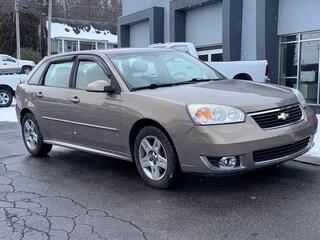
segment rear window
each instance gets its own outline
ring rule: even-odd
[[[69,87],[69,81],[73,64],[73,62],[69,62],[51,63],[49,67],[45,77],[44,84],[45,86],[60,87],[65,88]]]

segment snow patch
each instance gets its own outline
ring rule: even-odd
[[[117,44],[117,35],[112,34],[109,30],[99,30],[93,27],[92,25],[81,28],[74,28],[66,24],[62,23],[52,23],[51,28],[51,37],[54,38],[69,38],[78,40],[82,40],[107,41],[113,44]]]
[[[9,107],[4,108],[0,108],[0,122],[18,122],[17,119],[16,113],[15,110],[15,103],[13,100],[13,104]]]
[[[305,154],[305,156],[318,157],[320,158],[320,135],[319,128],[314,138],[314,142],[315,144],[314,146],[310,151]],[[320,124],[320,114],[317,114],[318,121]]]

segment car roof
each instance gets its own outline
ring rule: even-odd
[[[99,50],[90,50],[78,51],[70,52],[66,53],[56,54],[49,56],[45,57],[46,60],[53,59],[57,57],[60,57],[72,55],[86,55],[86,54],[90,55],[94,54],[95,55],[102,55],[117,54],[134,53],[153,52],[176,51],[171,49],[157,48],[113,48],[115,49]]]

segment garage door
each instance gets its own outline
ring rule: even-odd
[[[186,42],[192,42],[196,47],[208,45],[214,45],[222,43],[222,2],[217,3],[202,7],[193,9],[186,12]]]
[[[149,46],[150,42],[149,29],[149,23],[148,21],[140,23],[131,25],[130,28],[130,47],[145,47]]]

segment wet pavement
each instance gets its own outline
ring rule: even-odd
[[[319,239],[320,233],[320,167],[293,161],[279,166],[248,174],[225,177],[212,177],[186,176],[171,190],[156,190],[145,185],[140,179],[132,163],[117,160],[78,151],[55,147],[48,157],[40,158],[32,158],[24,149],[18,123],[0,122],[0,239],[77,239],[192,239]]]

